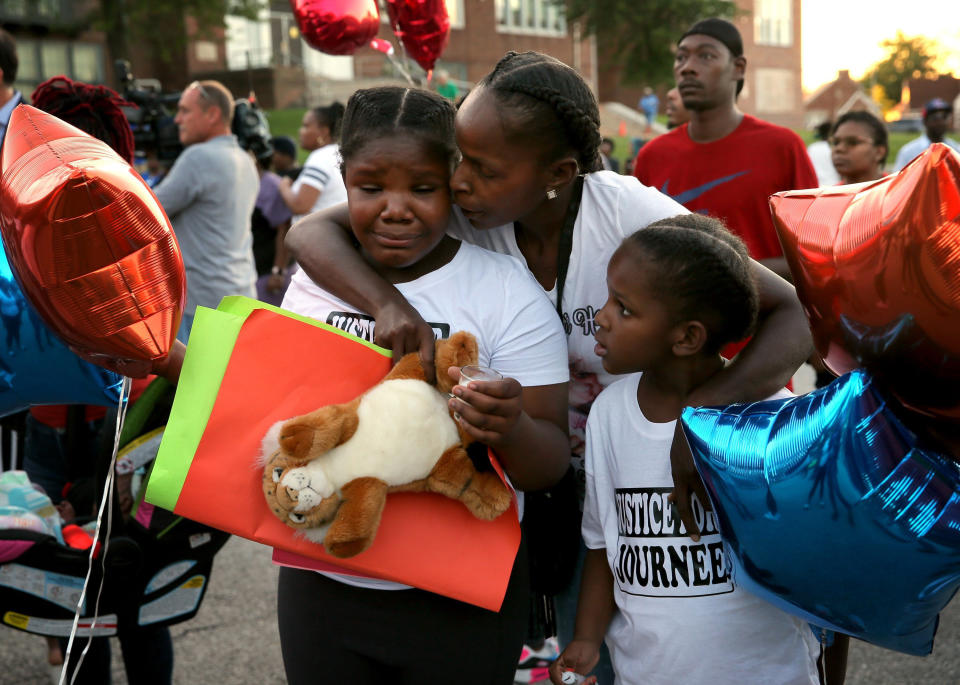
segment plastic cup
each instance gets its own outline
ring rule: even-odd
[[[468,365],[461,367],[460,377],[458,383],[459,386],[465,386],[472,381],[482,382],[502,380],[504,376],[492,368],[475,365]],[[454,413],[454,420],[460,420],[460,414]],[[455,396],[451,392],[451,397]],[[463,401],[468,404],[466,401],[460,398]]]
[[[472,381],[482,382],[503,380],[503,376],[497,371],[491,368],[474,365],[462,366],[458,385],[465,386]]]

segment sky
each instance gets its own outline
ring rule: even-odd
[[[937,40],[942,48],[942,62],[937,66],[945,73],[952,72],[960,78],[960,0],[802,0],[802,79],[804,91],[809,92],[834,79],[839,69],[849,69],[852,77],[858,79],[876,62],[887,56],[880,44],[883,40],[895,37],[898,30],[911,37],[919,35]]]

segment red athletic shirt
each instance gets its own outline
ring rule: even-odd
[[[692,211],[711,215],[722,219],[730,230],[744,240],[752,257],[758,260],[782,256],[782,249],[774,229],[767,197],[778,191],[818,187],[817,178],[802,139],[788,129],[745,115],[740,124],[731,134],[717,141],[702,144],[691,141],[685,124],[648,142],[640,150],[634,163],[634,175],[645,185],[654,187]]]

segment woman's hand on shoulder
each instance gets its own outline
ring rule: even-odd
[[[405,355],[414,352],[418,354],[427,382],[432,384],[436,381],[434,360],[435,352],[435,336],[432,328],[408,302],[400,297],[400,300],[389,302],[374,313],[376,325],[374,331],[375,343],[381,347],[392,350],[394,363]]]

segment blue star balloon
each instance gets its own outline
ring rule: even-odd
[[[45,324],[25,297],[11,270],[5,251],[0,248],[0,322],[2,326],[0,341],[0,416],[17,412],[35,404],[88,404],[114,406],[118,403],[123,377],[85,361],[72,352]]]
[[[857,370],[814,392],[794,398],[716,408],[687,408],[682,415],[683,427],[716,512],[734,582],[778,606],[813,623],[907,654],[923,655],[931,653],[940,610],[951,600],[960,583],[960,468],[950,457],[919,447],[917,437],[893,414],[892,406],[865,371]]]

